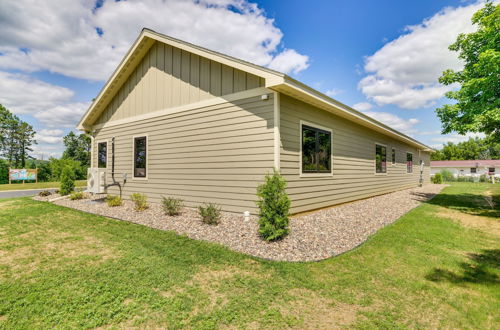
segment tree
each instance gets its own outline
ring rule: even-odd
[[[467,141],[462,142],[455,144],[449,141],[442,149],[431,154],[431,160],[466,160],[489,159],[500,159],[500,143],[495,142],[490,138],[486,138],[482,139],[478,138],[471,138]]]
[[[458,57],[463,60],[465,64],[462,71],[445,70],[439,80],[443,85],[461,84],[460,90],[450,91],[445,95],[451,99],[456,100],[456,104],[448,104],[436,110],[438,116],[442,122],[443,134],[449,133],[454,131],[463,134],[470,132],[482,132],[489,135],[498,142],[500,141],[500,35],[500,5],[494,5],[490,2],[472,16],[472,22],[478,26],[477,31],[469,34],[460,34],[455,42],[448,48],[459,53]]]
[[[60,194],[63,196],[67,195],[74,191],[75,185],[74,179],[75,180],[73,169],[69,166],[66,166],[62,171],[61,177],[60,190]]]
[[[90,167],[90,156],[91,140],[89,136],[84,134],[77,135],[70,131],[63,139],[64,144],[66,148],[63,153],[62,158],[67,159],[72,159],[78,161],[85,167]]]

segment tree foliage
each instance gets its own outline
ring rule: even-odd
[[[485,6],[473,15],[472,21],[478,28],[476,32],[459,35],[455,43],[448,48],[459,53],[458,57],[464,61],[464,67],[462,71],[445,70],[438,81],[446,85],[460,84],[460,89],[448,92],[446,96],[452,100],[456,100],[456,104],[448,104],[435,110],[443,125],[443,133],[457,132],[463,134],[470,132],[482,132],[493,137],[498,143],[500,139],[500,5],[494,5],[488,1]]]
[[[75,187],[75,175],[73,169],[69,166],[65,166],[62,171],[60,185],[60,194],[64,196],[69,194],[73,192]]]
[[[74,134],[73,132],[69,132],[63,139],[63,142],[66,148],[63,153],[62,158],[67,159],[72,159],[80,162],[82,166],[86,167],[90,167],[90,154],[91,140],[89,136],[83,133],[79,135]]]
[[[442,149],[431,154],[431,160],[467,160],[490,159],[500,159],[500,143],[496,142],[490,138],[471,138],[467,141],[461,142],[457,144],[450,142],[444,145]]]

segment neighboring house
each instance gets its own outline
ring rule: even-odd
[[[182,198],[189,207],[206,202],[215,202],[227,211],[256,213],[256,188],[273,168],[279,169],[288,183],[287,191],[292,201],[291,213],[301,212],[417,186],[420,180],[428,183],[431,148],[281,73],[144,29],[132,47],[81,120],[78,127],[92,135],[92,167],[106,168],[107,184],[112,183],[112,171],[126,198],[137,192],[146,194],[150,201],[159,201],[163,195]],[[117,194],[119,186],[110,186],[107,192]],[[113,140],[115,151],[113,163],[112,147]]]
[[[500,160],[450,160],[446,161],[430,161],[431,171],[431,176],[443,170],[447,170],[451,172],[455,177],[463,176],[467,176],[478,177],[483,174],[490,175],[494,175],[496,178],[500,176]]]

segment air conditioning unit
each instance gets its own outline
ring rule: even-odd
[[[106,169],[100,168],[88,168],[87,175],[87,191],[91,193],[105,193],[106,191]]]

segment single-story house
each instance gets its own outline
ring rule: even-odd
[[[454,177],[464,176],[467,177],[478,177],[484,174],[487,175],[492,175],[496,177],[496,178],[500,177],[500,160],[450,160],[446,161],[430,161],[431,172],[431,176],[443,170],[447,170],[451,172]]]
[[[218,203],[225,211],[256,213],[256,188],[275,167],[288,182],[287,191],[292,201],[291,213],[301,212],[417,186],[430,181],[429,168],[431,148],[402,133],[331,98],[282,73],[160,34],[145,28],[82,118],[77,127],[92,136],[92,167],[105,172],[108,193],[116,194],[121,192],[126,199],[133,193],[145,193],[152,202],[159,202],[164,195],[183,199],[188,207],[207,202]]]

